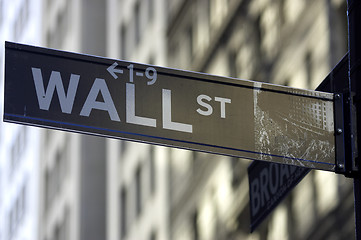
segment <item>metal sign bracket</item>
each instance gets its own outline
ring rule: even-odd
[[[346,176],[352,178],[359,173],[358,165],[356,161],[357,152],[356,116],[355,101],[354,97],[355,95],[351,90],[348,78],[349,70],[348,72],[349,53],[347,53],[333,69],[316,90],[334,93],[334,121],[335,143],[335,172]]]
[[[346,173],[345,152],[345,135],[344,114],[344,103],[343,99],[344,95],[341,93],[336,93],[334,97],[334,111],[335,133],[335,160],[336,170],[335,168],[336,173],[344,174]]]
[[[354,178],[359,172],[358,164],[356,162],[357,158],[356,137],[356,120],[355,107],[352,100],[352,95],[353,95],[351,91],[343,91],[343,93],[335,93],[334,98],[334,103],[335,141],[335,163],[336,167],[335,171],[336,173],[345,175],[347,177]],[[337,83],[335,87],[337,90]]]

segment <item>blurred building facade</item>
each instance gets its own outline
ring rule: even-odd
[[[83,239],[107,239],[106,229],[107,225],[106,216],[106,139],[51,130],[43,130],[41,141],[42,150],[40,164],[40,215],[39,224],[40,234],[39,239],[48,240]],[[43,46],[64,50],[102,56],[106,55],[106,24],[106,6],[103,1],[92,0],[88,1],[82,0],[61,0],[57,1],[45,0],[42,11],[43,16],[42,29]]]
[[[168,173],[169,149],[150,145],[107,139],[107,158],[108,170],[107,174],[108,198],[108,239],[147,239],[151,240],[164,239],[169,239],[169,177]],[[166,47],[166,0],[146,0],[140,1],[132,0],[126,1],[108,0],[107,25],[108,29],[107,36],[107,57],[162,66],[166,65],[167,60]]]
[[[0,240],[9,239],[15,240],[18,239],[39,239],[38,223],[39,213],[38,195],[39,189],[39,181],[40,135],[40,131],[36,128],[4,123],[0,122]],[[0,58],[0,75],[4,76],[4,41],[11,41],[37,45],[41,44],[41,8],[42,0],[20,0],[10,1],[0,0],[0,37],[1,41]],[[3,114],[3,82],[1,79],[0,84],[0,113]]]
[[[41,159],[41,202],[40,239],[118,239],[122,238],[133,239],[168,239],[167,202],[168,194],[166,186],[168,181],[166,164],[161,162],[166,158],[166,149],[147,145],[68,133],[45,130],[41,145],[46,146]],[[165,42],[165,7],[163,1],[90,1],[80,0],[74,1],[62,0],[60,1],[45,1],[44,8],[43,38],[46,46],[53,48],[101,56],[105,56],[161,65],[165,62],[166,53]],[[124,50],[125,45],[120,44],[123,40],[130,44]],[[153,41],[146,40],[151,37]],[[127,32],[126,36],[121,34]]]
[[[0,190],[0,239],[15,239],[26,232],[16,226],[18,210],[12,210],[13,206],[21,205],[21,200],[16,200],[19,191],[33,200],[25,210],[35,212],[30,225],[34,235],[27,235],[20,239],[60,240],[65,239],[101,239],[120,240],[147,239],[151,240],[172,239],[206,240],[221,239],[354,239],[354,226],[352,181],[336,174],[313,170],[253,233],[249,233],[249,200],[247,168],[251,161],[234,158],[69,133],[1,124],[0,153],[0,189],[11,189],[9,193]],[[291,0],[266,1],[262,0],[106,0],[17,0],[12,9],[28,6],[41,12],[30,12],[38,22],[31,24],[36,30],[27,30],[40,38],[27,43],[59,49],[175,68],[304,88],[314,89],[347,51],[346,1],[338,0],[297,1]],[[22,149],[22,144],[28,144],[21,156],[28,156],[39,162],[22,173],[14,174],[18,180],[11,180],[12,156]],[[0,26],[0,31],[18,31],[14,22]],[[20,21],[17,14],[7,10],[13,22]],[[8,1],[0,0],[0,10],[8,9]],[[10,40],[24,41],[20,38],[5,37]],[[28,186],[34,180],[34,188]],[[28,184],[23,191],[24,182]]]
[[[272,1],[240,1],[236,0],[224,1],[217,0],[181,1],[169,1],[168,7],[169,15],[167,28],[168,62],[171,67],[206,72],[213,74],[273,83],[301,88],[315,89],[333,67],[347,51],[346,1],[295,1],[286,0]],[[171,166],[171,235],[170,239],[348,239],[354,239],[352,182],[342,176],[320,171],[312,171],[273,212],[258,228],[253,234],[249,234],[249,215],[247,167],[249,163],[243,160],[193,153],[189,157],[188,162],[171,159],[171,165],[181,165],[185,167]]]

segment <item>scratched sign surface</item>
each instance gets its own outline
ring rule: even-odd
[[[335,156],[333,109],[333,94],[296,89],[257,82],[228,78],[104,58],[54,50],[7,42],[5,48],[5,78],[4,121],[13,122],[57,129],[163,145],[265,161],[275,162],[333,171],[335,167]]]

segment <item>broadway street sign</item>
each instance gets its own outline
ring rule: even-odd
[[[334,106],[333,94],[285,87],[262,83],[165,68],[105,58],[72,53],[6,42],[5,59],[5,92],[4,121],[117,138],[176,147],[251,159],[288,164],[331,171],[335,171]]]
[[[267,216],[286,196],[307,174],[311,170],[308,168],[298,167],[284,164],[272,163],[267,163],[259,161],[255,161],[248,167],[249,183],[250,205],[251,232],[267,217]]]

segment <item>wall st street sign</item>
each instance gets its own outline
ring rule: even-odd
[[[257,82],[229,78],[153,66],[117,60],[6,42],[5,47],[5,78],[4,121],[117,138],[233,156],[331,171],[335,171],[335,150],[333,110],[334,106],[333,94],[292,88]]]

